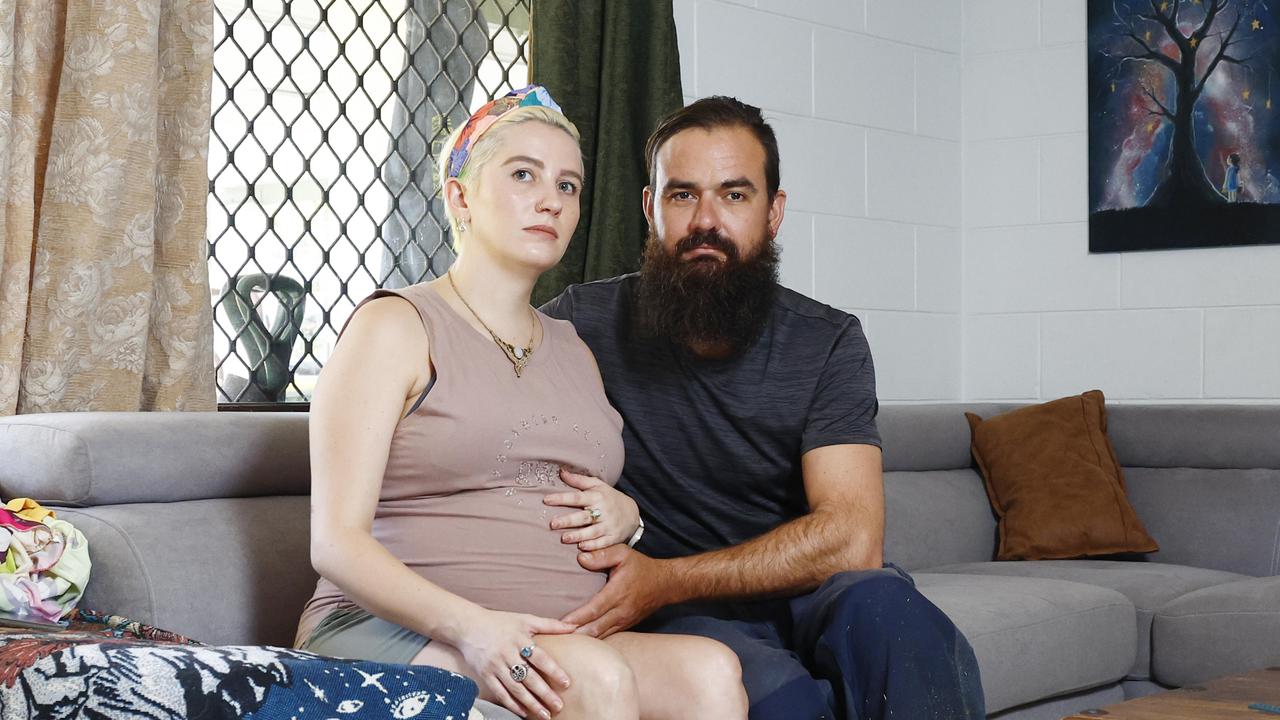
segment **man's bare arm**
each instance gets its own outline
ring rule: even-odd
[[[753,598],[810,592],[836,572],[882,567],[884,504],[880,448],[869,445],[837,445],[814,449],[802,457],[802,470],[811,512],[750,541],[717,551],[666,561],[669,583],[681,596],[675,600]]]
[[[579,631],[601,637],[629,628],[662,606],[693,600],[767,597],[811,591],[831,575],[840,571],[882,567],[884,507],[880,449],[867,445],[838,445],[814,449],[802,457],[802,469],[810,513],[740,545],[689,557],[655,560],[622,545],[579,555],[580,564],[590,570],[611,572],[607,584],[589,602],[565,616],[565,620],[582,626]]]

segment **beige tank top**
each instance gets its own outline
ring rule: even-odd
[[[507,358],[490,337],[480,334],[430,287],[421,284],[394,291],[380,290],[364,301],[395,294],[414,304],[427,331],[434,381],[422,402],[398,424],[393,436],[372,530],[374,537],[412,570],[445,589],[488,608],[558,618],[585,602],[605,583],[605,575],[584,570],[576,561],[577,546],[560,543],[561,532],[549,530],[548,521],[570,509],[543,505],[543,496],[571,489],[558,478],[561,465],[615,484],[623,466],[622,418],[609,404],[591,354],[569,323],[537,313],[544,337],[519,379]],[[337,586],[322,577],[302,616],[298,637],[305,640],[318,622],[333,609],[354,605]]]

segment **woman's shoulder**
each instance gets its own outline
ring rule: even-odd
[[[572,322],[550,316],[540,310],[535,310],[547,334],[557,341],[570,343],[585,346]]]
[[[414,299],[399,291],[380,290],[371,295],[357,307],[349,322],[349,327],[363,326],[367,328],[382,328],[389,325],[401,329],[408,325],[421,325],[420,312]]]
[[[356,387],[374,377],[394,388],[400,383],[426,386],[421,376],[422,364],[418,359],[430,352],[430,343],[416,309],[407,299],[394,293],[373,295],[360,303],[344,325],[333,351],[321,374],[321,383],[343,388]]]
[[[430,326],[432,317],[438,312],[437,304],[443,301],[434,286],[437,281],[427,281],[399,288],[381,288],[374,291],[359,305],[358,309],[366,306],[379,308],[375,312],[376,320],[395,323],[399,325]]]
[[[571,355],[580,356],[584,355],[594,363],[594,359],[589,348],[579,335],[574,325],[570,321],[552,317],[539,310],[535,310],[541,321],[547,336],[557,344],[557,349],[563,349]]]
[[[535,308],[535,312],[548,332],[559,334],[571,334],[575,337],[577,336],[576,331],[570,321],[551,316],[539,309]]]
[[[434,286],[440,281],[432,280],[418,283],[398,288],[381,288],[376,290],[369,296],[369,300],[393,297],[399,297],[411,304],[421,312],[425,312],[430,306],[433,300],[441,298]]]
[[[358,304],[340,334],[343,338],[354,333],[360,335],[365,347],[402,347],[407,343],[427,343],[432,335],[431,308],[430,296],[435,294],[428,282],[394,289],[377,289]]]

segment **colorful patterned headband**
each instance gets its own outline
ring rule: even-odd
[[[551,97],[545,88],[539,85],[530,85],[489,102],[472,114],[459,134],[449,158],[449,177],[459,177],[474,145],[482,135],[508,113],[520,107],[539,106],[562,112],[560,107]]]

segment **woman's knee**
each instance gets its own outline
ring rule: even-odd
[[[602,641],[581,635],[541,636],[538,644],[547,649],[570,677],[571,687],[562,694],[565,704],[564,718],[613,718],[624,720],[637,718],[639,711],[639,696],[634,673],[623,656]]]
[[[742,668],[737,654],[725,644],[711,639],[698,638],[691,640],[684,656],[691,703],[697,711],[692,714],[696,717],[747,718],[748,701],[742,678]]]
[[[599,641],[594,641],[594,647],[577,662],[572,673],[576,677],[579,688],[592,704],[599,707],[610,707],[618,705],[633,707],[638,711],[638,692],[634,673],[623,657],[616,651]],[[628,715],[624,712],[618,712],[620,718]],[[599,706],[599,703],[610,703],[606,706]]]

